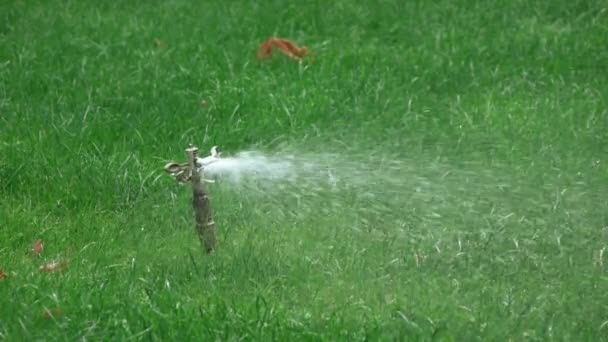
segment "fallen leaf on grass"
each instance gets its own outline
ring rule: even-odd
[[[46,263],[40,266],[39,269],[40,271],[49,272],[53,272],[61,270],[63,270],[66,266],[67,265],[65,261],[56,261],[52,262]]]
[[[42,252],[44,249],[44,245],[42,241],[43,240],[38,239],[33,242],[31,249],[32,254],[35,256],[39,256]]]
[[[297,61],[301,61],[304,56],[308,53],[308,49],[305,47],[300,47],[291,41],[287,39],[272,37],[261,43],[257,53],[257,58],[261,59],[269,57],[272,57],[272,49],[274,48],[278,50],[282,53],[291,58]]]
[[[49,319],[52,317],[58,316],[62,315],[62,310],[58,308],[53,308],[55,309],[44,309],[43,312],[43,316],[45,319]]]
[[[4,272],[2,268],[0,268],[0,280],[4,279],[8,277],[9,276],[5,273]]]

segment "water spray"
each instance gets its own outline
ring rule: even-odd
[[[210,165],[220,160],[220,154],[216,145],[212,148],[210,156],[203,158],[198,157],[198,148],[190,144],[186,151],[188,158],[188,163],[169,162],[164,168],[166,172],[176,179],[180,183],[191,183],[193,193],[192,202],[195,220],[195,228],[205,252],[209,254],[215,250],[217,242],[216,233],[216,229],[211,206],[209,193],[204,183],[211,183],[214,181],[205,178],[205,169]]]

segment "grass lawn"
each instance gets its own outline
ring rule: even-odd
[[[109,1],[7,0],[0,3],[0,267],[7,276],[0,280],[0,341],[67,340],[133,340],[196,341],[227,340],[336,341],[379,340],[502,341],[545,340],[590,341],[608,340],[608,113],[608,3],[599,0],[429,1],[414,0],[334,1]],[[204,255],[194,232],[189,190],[166,176],[161,169],[168,160],[184,161],[188,142],[206,150],[218,144],[227,154],[254,148],[268,153],[321,156],[339,171],[340,186],[331,189],[312,176],[292,186],[272,186],[264,192],[221,181],[210,186],[218,231],[218,249],[213,256]],[[260,42],[275,34],[310,48],[311,55],[301,64],[280,56],[262,64],[254,58]],[[38,271],[42,263],[67,260],[64,270],[49,273]],[[36,239],[44,241],[44,252],[34,258],[29,250]]]

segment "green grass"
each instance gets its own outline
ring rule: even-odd
[[[608,8],[603,1],[353,1],[261,2],[239,1],[7,1],[0,4],[0,266],[9,276],[0,282],[0,340],[348,340],[431,340],[464,341],[544,340],[595,341],[608,339],[608,259],[603,255],[608,241]],[[184,160],[184,149],[191,141],[205,150],[215,143],[228,153],[251,148],[313,152],[328,149],[361,166],[362,180],[333,192],[300,190],[265,194],[242,192],[223,183],[211,186],[220,246],[215,256],[204,256],[194,233],[189,192],[161,173],[166,160]],[[255,61],[257,44],[271,35],[286,37],[310,48],[315,59],[300,65],[281,57],[267,64]],[[63,272],[47,274],[36,270],[41,263],[60,258],[71,261]],[[27,255],[32,242],[43,238],[46,247],[39,260]],[[62,314],[49,320],[42,317],[43,308],[61,308]],[[377,162],[383,157],[395,158],[397,168]]]

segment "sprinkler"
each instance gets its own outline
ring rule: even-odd
[[[217,146],[213,146],[210,151],[210,156],[203,158],[197,157],[196,160],[199,170],[204,171],[204,167],[205,168],[211,164],[216,162],[220,160],[220,154],[219,150]]]
[[[210,198],[205,183],[213,183],[212,180],[205,179],[204,171],[207,166],[220,160],[220,153],[217,146],[211,147],[211,154],[204,158],[197,157],[198,148],[190,144],[186,151],[188,158],[188,163],[183,163],[171,162],[165,165],[164,169],[168,173],[180,183],[191,183],[193,193],[192,202],[195,220],[195,227],[200,240],[205,252],[209,254],[214,251],[217,242],[216,237],[216,228],[210,203]]]
[[[180,183],[186,183],[191,180],[192,174],[191,169],[191,162],[185,163],[178,163],[173,161],[166,164],[164,168],[167,173],[168,173]],[[190,144],[189,148],[185,151],[190,155],[190,149],[194,149],[193,152],[195,153],[194,158],[196,162],[196,168],[197,172],[204,176],[204,169],[211,164],[220,160],[220,152],[218,146],[213,146],[210,151],[210,155],[204,158],[201,158],[196,155],[198,148]],[[202,181],[209,183],[213,183],[215,181],[202,177]]]

